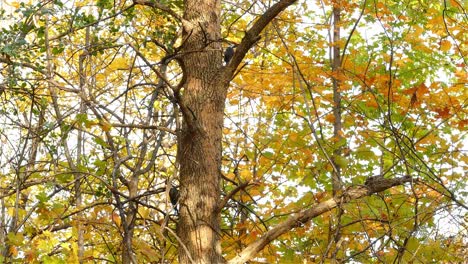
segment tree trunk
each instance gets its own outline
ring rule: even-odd
[[[341,10],[338,6],[339,1],[338,0],[337,7],[333,7],[333,21],[332,56],[331,60],[333,76],[332,80],[333,82],[333,103],[334,101],[333,114],[334,116],[333,133],[334,138],[338,143],[343,137],[341,133],[342,127],[341,104],[340,77],[341,69],[340,42],[340,38],[341,21],[340,16]],[[335,160],[342,155],[342,146],[334,147],[333,156],[333,160],[334,170],[332,175],[332,179],[333,195],[340,191],[342,187],[341,172],[341,166]]]
[[[219,216],[217,206],[220,200],[220,187],[221,144],[222,136],[224,105],[227,90],[225,85],[220,85],[220,73],[222,66],[222,51],[220,41],[220,0],[186,0],[184,18],[188,23],[184,25],[182,53],[181,61],[184,69],[185,82],[181,93],[175,92],[184,117],[183,128],[179,138],[178,160],[180,161],[180,217],[177,229],[177,233],[183,244],[179,246],[179,263],[224,263],[221,253],[220,239]]]
[[[333,132],[334,140],[340,144],[340,146],[334,146],[333,156],[332,161],[334,170],[332,176],[332,192],[334,197],[342,188],[341,165],[337,161],[342,155],[342,147],[340,142],[343,138],[342,131],[341,91],[340,84],[340,77],[341,69],[340,43],[341,17],[340,0],[337,0],[333,8],[333,24],[332,53],[331,64],[333,75],[332,82],[333,80],[333,100],[334,104],[333,109],[334,120],[333,127]],[[340,245],[342,241],[341,236],[341,217],[343,213],[343,210],[340,205],[337,209],[336,217],[330,217],[329,234],[330,238],[327,253],[333,244],[335,248],[331,256],[331,263],[340,263],[337,259],[338,252],[340,249]]]

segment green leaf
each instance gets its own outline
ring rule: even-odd
[[[52,50],[52,54],[55,55],[61,54],[64,50],[64,47],[62,46],[58,47],[53,47]]]
[[[347,167],[349,162],[348,159],[342,156],[335,156],[334,159],[335,163],[341,167],[342,168],[343,168]]]
[[[95,143],[96,143],[101,146],[105,148],[109,148],[109,146],[102,138],[98,137],[94,137],[93,139]]]
[[[18,246],[22,245],[24,242],[24,236],[22,232],[16,233],[11,232],[7,234],[8,240],[9,243],[13,245]]]
[[[48,201],[49,199],[48,195],[44,192],[41,192],[35,196],[41,203],[44,203]]]
[[[56,176],[56,180],[57,179],[59,183],[67,183],[73,180],[73,175],[66,173],[61,173]]]
[[[273,159],[274,157],[274,153],[273,153],[269,151],[266,151],[262,153],[263,156],[269,159]]]

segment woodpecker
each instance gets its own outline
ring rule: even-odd
[[[178,214],[178,210],[176,206],[178,202],[179,198],[180,195],[178,190],[176,186],[172,185],[172,186],[169,191],[169,196],[171,203],[173,207],[176,212],[176,214]]]
[[[229,46],[225,51],[224,56],[224,61],[226,65],[227,65],[232,58],[234,54],[234,48],[237,46],[235,45],[231,45],[233,46]]]

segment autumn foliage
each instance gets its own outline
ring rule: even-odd
[[[7,1],[0,4],[0,263],[206,263],[207,256],[231,263],[394,263],[461,263],[468,260],[467,203],[468,140],[466,136],[468,92],[468,16],[463,0],[436,1],[327,0],[317,1],[200,1],[218,11],[218,28],[198,17],[192,17],[198,1],[104,0]],[[188,243],[194,229],[205,224],[215,236],[212,250]],[[181,190],[180,204],[175,209],[169,199],[170,182]],[[232,62],[224,66],[222,59],[225,47],[238,43]],[[205,212],[205,196],[215,202],[213,211]],[[179,223],[191,223],[193,213],[198,222],[188,229]],[[192,191],[200,191],[201,200],[193,203]],[[214,185],[215,193],[197,187]],[[202,222],[207,212],[214,224]]]

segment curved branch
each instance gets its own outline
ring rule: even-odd
[[[283,222],[277,225],[268,231],[260,238],[249,245],[234,258],[227,263],[232,264],[239,264],[244,263],[253,257],[272,241],[291,230],[304,224],[316,217],[326,212],[330,211],[339,205],[367,196],[380,192],[395,186],[401,185],[412,181],[410,176],[392,179],[386,179],[382,177],[375,177],[365,185],[353,186],[348,188],[342,193],[328,200],[318,203],[313,207],[299,212],[291,216]]]
[[[225,197],[221,203],[219,205],[217,211],[217,213],[220,213],[221,211],[231,198],[238,192],[245,189],[250,183],[248,182],[246,182],[239,185],[227,195]]]
[[[229,64],[225,67],[224,74],[224,81],[229,82],[239,64],[241,63],[249,49],[260,39],[259,35],[263,30],[279,13],[283,11],[288,7],[296,2],[298,0],[282,0],[269,8],[253,25],[245,34],[245,35],[241,42],[237,47],[235,52]]]

